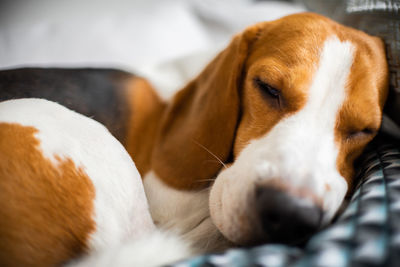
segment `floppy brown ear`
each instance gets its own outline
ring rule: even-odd
[[[220,53],[202,72],[197,78],[192,81],[183,89],[176,94],[166,111],[161,122],[160,128],[153,152],[152,163],[152,168],[163,181],[176,188],[183,189],[193,189],[205,187],[217,174],[223,166],[217,161],[216,157],[223,162],[227,161],[231,153],[238,121],[240,108],[239,93],[242,77],[243,68],[251,43],[256,37],[259,30],[257,26],[253,26],[241,34],[235,36],[227,48]]]

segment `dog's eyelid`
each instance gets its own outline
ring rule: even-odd
[[[373,135],[377,133],[378,130],[375,129],[371,127],[366,127],[360,130],[352,130],[348,131],[347,135],[348,139],[352,139],[362,137],[368,137]]]
[[[263,94],[277,101],[278,102],[278,106],[280,106],[281,98],[281,91],[278,89],[263,81],[258,77],[257,77],[253,79],[253,80],[257,88],[261,90]]]
[[[261,89],[266,89],[272,92],[277,95],[279,95],[281,94],[281,90],[278,89],[272,85],[267,82],[263,81],[261,78],[257,77],[253,79],[256,85]]]
[[[363,132],[365,134],[373,134],[377,133],[378,130],[375,129],[371,127],[367,127],[365,128],[360,132]]]

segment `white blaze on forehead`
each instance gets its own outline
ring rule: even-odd
[[[309,89],[307,101],[304,107],[296,113],[280,122],[264,137],[251,144],[261,148],[264,152],[264,160],[258,168],[258,175],[267,178],[271,177],[281,179],[291,185],[305,188],[309,190],[323,201],[323,207],[326,214],[326,220],[332,217],[342,202],[347,190],[347,184],[337,169],[337,163],[338,149],[335,143],[335,127],[340,108],[344,101],[347,93],[346,86],[353,60],[353,45],[349,42],[342,42],[336,36],[327,38],[321,51],[320,60]],[[327,192],[326,185],[332,189]]]
[[[341,42],[336,36],[328,38],[324,45],[320,58],[319,65],[312,82],[308,96],[308,100],[306,106],[300,112],[302,116],[311,113],[308,115],[317,118],[310,121],[313,122],[319,126],[324,126],[323,130],[333,133],[339,109],[342,105],[346,95],[346,85],[353,61],[353,45],[349,42]]]
[[[347,183],[337,169],[338,148],[335,143],[335,126],[339,112],[347,93],[346,86],[351,67],[353,63],[353,45],[349,42],[341,42],[336,36],[332,36],[327,39],[322,47],[319,61],[316,65],[315,72],[309,89],[305,106],[294,114],[282,120],[270,131],[263,137],[252,141],[241,152],[233,165],[219,175],[211,193],[214,200],[213,191],[218,192],[217,187],[229,188],[233,191],[240,186],[239,192],[252,192],[255,183],[268,185],[268,181],[278,181],[294,189],[305,189],[321,200],[324,213],[323,223],[328,222],[333,216],[342,202],[347,190]],[[245,204],[239,203],[239,199],[244,200],[235,194],[235,198],[224,202],[224,209],[231,207],[237,210],[246,209]],[[225,195],[230,195],[227,191]]]
[[[334,35],[325,41],[320,57],[320,60],[309,89],[307,102],[301,110],[280,122],[263,138],[257,141],[259,147],[265,147],[266,157],[266,163],[270,165],[267,172],[271,175],[284,180],[291,185],[302,187],[309,190],[322,200],[325,213],[325,220],[329,220],[334,214],[342,202],[347,190],[347,184],[337,169],[337,163],[338,149],[335,143],[335,127],[340,108],[344,101],[347,93],[346,86],[353,61],[353,45],[349,42],[342,42]],[[266,173],[258,173],[265,177]],[[326,186],[331,187],[328,192]]]

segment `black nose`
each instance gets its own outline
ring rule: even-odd
[[[316,232],[320,225],[322,214],[322,210],[310,201],[289,195],[289,194],[279,190],[267,187],[256,187],[256,209],[261,221],[262,227],[269,242],[276,242],[290,244],[301,244],[312,234]]]

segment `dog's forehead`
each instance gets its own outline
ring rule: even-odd
[[[340,24],[334,21],[316,14],[306,13],[304,14],[298,14],[290,16],[277,20],[263,23],[260,27],[258,38],[254,43],[248,59],[248,63],[253,63],[259,59],[264,57],[277,55],[288,64],[296,64],[311,61],[315,61],[318,59],[325,42],[329,37],[336,36],[342,41],[349,41],[356,49],[373,57],[382,57],[382,44],[379,39],[357,30]]]
[[[325,43],[328,39],[336,38],[342,42],[349,42],[354,49],[354,59],[348,79],[347,89],[348,95],[347,100],[354,98],[363,99],[354,105],[362,102],[379,103],[378,107],[382,108],[386,94],[387,80],[387,66],[384,45],[380,39],[355,29],[344,26],[320,15],[308,13],[289,16],[272,22],[263,23],[259,37],[254,43],[248,57],[246,64],[247,74],[266,76],[273,85],[290,88],[295,87],[299,90],[306,90],[314,75],[320,61],[320,57]]]
[[[260,31],[257,39],[252,46],[247,63],[250,65],[266,57],[278,57],[284,64],[288,65],[305,64],[309,62],[315,62],[317,59],[324,42],[328,36],[333,35],[339,31],[334,26],[336,23],[318,15],[310,14],[299,14],[297,15],[289,16],[275,21],[267,22],[260,26]]]

